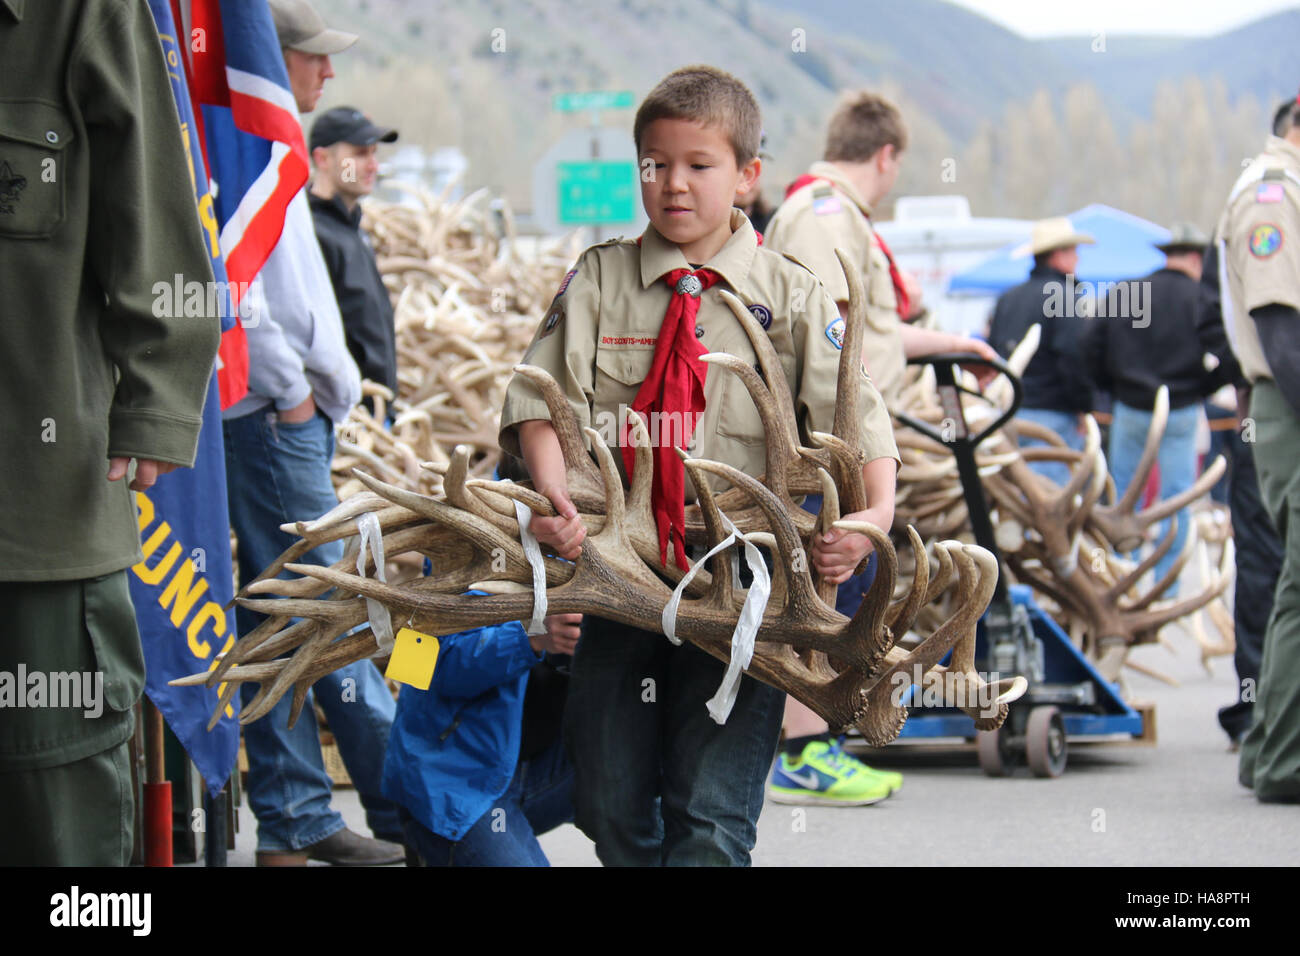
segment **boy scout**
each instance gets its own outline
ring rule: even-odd
[[[688,67],[670,74],[651,92],[636,114],[634,134],[643,170],[642,199],[651,223],[639,240],[607,242],[587,250],[564,282],[523,361],[545,368],[561,383],[582,423],[607,421],[623,404],[670,416],[702,412],[691,451],[759,475],[764,467],[765,437],[755,407],[739,380],[691,360],[707,351],[727,351],[754,363],[756,354],[719,294],[724,287],[738,296],[765,327],[783,363],[803,430],[825,428],[832,419],[842,323],[833,302],[812,273],[758,245],[751,225],[731,204],[750,189],[758,175],[759,111],[752,95],[736,78],[710,67]],[[747,864],[781,718],[780,692],[746,677],[727,723],[715,725],[704,707],[723,675],[724,665],[689,644],[675,647],[658,635],[587,617],[572,674],[566,731],[576,774],[575,821],[594,841],[605,864]],[[576,558],[585,532],[566,493],[566,474],[546,408],[532,385],[517,376],[507,392],[500,438],[504,450],[522,453],[537,488],[555,503],[559,517],[532,519],[536,536],[567,558]],[[882,401],[868,379],[861,378],[868,509],[856,516],[886,528],[892,521],[897,452]],[[669,469],[677,455],[671,447],[656,447],[655,485],[678,492],[654,496],[662,547],[681,562],[680,517],[686,488]],[[844,581],[871,546],[862,536],[833,532],[814,541],[813,564],[834,581]]]
[[[892,103],[868,91],[846,95],[830,118],[825,157],[791,185],[786,199],[769,223],[764,245],[806,264],[822,281],[845,315],[849,290],[834,250],[842,249],[860,266],[869,301],[864,360],[888,406],[898,400],[906,358],[944,352],[976,352],[990,359],[995,354],[985,343],[909,324],[920,310],[919,295],[911,295],[870,220],[871,212],[895,185],[908,137],[900,113]],[[876,772],[842,750],[823,719],[791,697],[786,703],[784,751],[773,770],[770,792],[774,800],[787,803],[850,806],[874,804],[902,786],[901,774]],[[839,590],[837,605],[842,614],[854,614],[874,575],[874,564]]]
[[[1284,556],[1273,609],[1265,635],[1253,725],[1241,747],[1239,778],[1263,802],[1300,802],[1300,533],[1300,471],[1295,466],[1295,449],[1300,446],[1300,256],[1300,100],[1284,126],[1284,136],[1270,136],[1265,149],[1242,174],[1231,193],[1216,233],[1220,238],[1219,258],[1227,278],[1222,310],[1233,350],[1251,387],[1249,424],[1253,422],[1257,470],[1262,498],[1282,538]]]

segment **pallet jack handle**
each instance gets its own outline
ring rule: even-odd
[[[1001,359],[990,360],[976,354],[952,352],[935,354],[909,359],[909,365],[933,365],[944,419],[940,428],[901,412],[893,412],[894,418],[904,425],[951,448],[956,459],[964,497],[977,543],[995,556],[1000,570],[1004,563],[993,532],[988,505],[978,473],[975,449],[1014,416],[1021,404],[1023,391],[1019,378]],[[979,395],[958,382],[954,367],[959,365],[982,365],[992,367],[1009,379],[1013,390],[1012,404],[1003,414],[977,434],[970,434],[960,399],[961,393]],[[1000,572],[992,602],[1006,607],[1009,597]]]

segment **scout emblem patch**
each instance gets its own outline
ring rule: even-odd
[[[845,320],[842,318],[838,318],[827,327],[825,331],[825,335],[837,349],[842,351],[845,333]]]
[[[772,322],[772,313],[766,306],[759,304],[749,305],[749,311],[758,321],[764,330],[769,330]]]
[[[1257,187],[1256,198],[1256,203],[1281,203],[1284,198],[1284,188],[1282,184],[1274,182],[1272,183],[1262,183]]]
[[[578,270],[574,269],[568,272],[564,278],[555,297],[545,317],[542,330],[538,339],[547,337],[557,326],[564,316],[564,309],[563,296],[571,280]]]
[[[1283,243],[1283,235],[1276,225],[1269,223],[1256,225],[1250,234],[1249,243],[1250,252],[1257,258],[1267,258],[1276,253]]]

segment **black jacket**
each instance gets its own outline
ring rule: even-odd
[[[1082,333],[1087,320],[1080,313],[1084,311],[1078,299],[1067,304],[1066,295],[1072,287],[1065,274],[1046,266],[1035,266],[1027,281],[1005,292],[998,300],[990,326],[989,344],[1005,358],[1009,356],[1034,323],[1042,325],[1040,345],[1022,376],[1023,407],[1079,413],[1093,410],[1093,387],[1082,361]]]
[[[396,392],[397,376],[394,317],[390,300],[376,265],[374,254],[360,231],[361,208],[349,213],[339,197],[327,200],[308,194],[317,236],[331,280],[343,322],[347,344],[363,378],[382,384]]]
[[[1201,284],[1181,271],[1162,268],[1145,277],[1126,281],[1109,290],[1105,314],[1097,319],[1087,333],[1085,348],[1088,369],[1098,388],[1109,391],[1114,399],[1130,407],[1150,411],[1154,406],[1156,392],[1162,384],[1168,386],[1171,410],[1194,404],[1215,389],[1217,376],[1210,376],[1204,365],[1204,351],[1197,330],[1198,311],[1201,307]]]

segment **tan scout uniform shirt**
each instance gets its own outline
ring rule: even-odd
[[[860,263],[868,300],[868,329],[863,353],[873,381],[888,404],[895,403],[901,388],[906,361],[902,343],[896,297],[886,255],[875,240],[870,220],[870,207],[837,167],[824,161],[812,164],[808,172],[819,179],[795,191],[778,209],[764,235],[765,247],[796,257],[819,277],[837,302],[848,302],[848,285],[834,250],[841,247],[854,262]]]
[[[662,276],[674,269],[690,267],[679,249],[648,226],[639,247],[633,240],[616,240],[588,248],[565,283],[521,361],[547,370],[563,388],[581,425],[595,428],[612,448],[617,445],[621,406],[631,406],[650,368],[659,333],[672,292]],[[717,271],[722,280],[702,294],[696,330],[708,352],[728,352],[756,365],[757,357],[743,328],[721,298],[723,288],[736,294],[764,324],[781,361],[803,430],[830,431],[833,419],[842,322],[832,301],[814,275],[784,257],[759,246],[749,221],[739,211],[732,213],[733,236],[704,267]],[[738,376],[716,365],[708,369],[705,384],[706,406],[691,443],[691,455],[726,463],[756,477],[765,471],[765,436],[754,402]],[[500,447],[518,455],[517,422],[551,417],[535,386],[518,375],[509,384],[502,414]],[[863,416],[862,441],[868,460],[898,456],[887,411],[870,378],[859,375]],[[717,491],[727,488],[725,480],[711,478]],[[686,480],[686,500],[694,500],[693,487]],[[622,470],[622,455],[613,456]]]
[[[1249,311],[1275,303],[1300,310],[1300,149],[1278,137],[1270,137],[1264,152],[1249,165],[1235,185],[1216,233],[1220,244],[1221,290],[1231,298],[1223,303],[1225,328],[1244,374],[1252,383],[1261,378],[1274,378]]]

